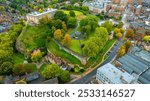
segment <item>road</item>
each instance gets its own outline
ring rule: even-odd
[[[123,37],[123,38],[119,40],[117,46],[113,46],[115,47],[111,50],[111,52],[106,60],[96,68],[92,71],[84,76],[73,82],[70,84],[86,84],[90,83],[90,82],[94,76],[96,76],[97,69],[102,66],[112,61],[113,58],[115,57],[118,50],[122,44],[122,41],[124,37],[126,32],[124,32]],[[125,20],[126,15],[124,12],[122,20],[124,23],[124,24],[123,28],[126,29],[130,26],[129,25]]]

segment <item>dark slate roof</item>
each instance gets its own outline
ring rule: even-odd
[[[50,79],[43,82],[40,84],[58,84],[58,78],[52,78],[54,79]]]
[[[150,81],[149,81],[144,78],[140,76],[138,79],[141,83],[146,84],[150,84]]]
[[[144,73],[140,76],[150,81],[150,69],[148,70]]]
[[[139,76],[138,80],[142,83],[146,84],[149,83],[150,85],[150,63],[149,61],[145,61],[145,60],[135,55],[136,54],[127,53],[127,54],[118,59],[118,60],[122,65],[121,67],[126,71],[131,74],[134,73],[135,73]]]
[[[119,63],[120,62],[124,65],[128,67],[134,71],[135,73],[139,74],[143,71],[148,67],[148,65],[144,63],[139,61],[139,60],[136,59],[139,57],[133,57],[129,54],[126,54],[126,55],[118,59]]]

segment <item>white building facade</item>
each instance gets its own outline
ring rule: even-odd
[[[57,10],[58,9],[46,9],[48,10],[41,12],[43,13],[36,12],[30,13],[32,14],[27,14],[26,19],[27,17],[27,22],[30,23],[39,24],[39,20],[45,16],[48,15],[50,19],[51,18],[52,18]]]
[[[136,78],[124,71],[119,69],[111,64],[109,63],[105,65],[99,68],[98,68],[96,76],[96,78],[98,81],[99,82],[105,84],[127,84],[136,83],[135,80],[136,82]]]

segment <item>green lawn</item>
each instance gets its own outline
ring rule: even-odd
[[[103,49],[103,53],[107,52],[112,45],[113,45],[116,40],[117,39],[112,39],[108,41],[107,42]]]
[[[83,15],[83,13],[82,12],[73,10],[74,11],[76,16]],[[63,10],[63,12],[68,15],[69,15],[69,12],[71,11],[67,10]]]
[[[16,67],[17,66],[23,64],[25,58],[24,55],[23,55],[19,53],[15,53],[13,56],[13,60]]]
[[[68,47],[69,49],[79,54],[83,53],[81,52],[79,40],[77,40],[73,39],[71,42],[70,47]]]
[[[87,16],[82,13],[83,12],[73,10],[75,13],[77,20],[80,20],[86,17]],[[69,10],[63,10],[64,13],[68,15],[69,15]]]
[[[82,66],[81,62],[79,61],[81,60],[79,60],[75,57],[72,55],[68,53],[63,50],[59,49],[59,47],[52,39],[47,46],[49,51],[51,52],[55,55],[62,58],[64,60],[68,62],[68,63],[75,64],[80,64],[78,65]]]

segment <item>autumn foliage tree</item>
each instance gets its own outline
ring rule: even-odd
[[[132,45],[131,41],[127,40],[125,43],[126,49],[126,53],[128,50]]]
[[[134,31],[132,29],[128,29],[130,30],[127,30],[125,37],[133,39],[134,37]]]
[[[121,32],[119,28],[115,28],[114,30],[114,34],[119,33]]]
[[[117,56],[118,58],[123,56],[126,52],[126,46],[124,45],[122,45],[119,50],[118,49]]]
[[[42,58],[42,54],[40,50],[38,50],[34,51],[31,55],[31,60],[34,62],[40,62]]]
[[[54,38],[59,41],[62,39],[63,35],[61,30],[59,29],[57,29],[54,33]]]
[[[150,35],[145,35],[143,38],[144,41],[146,42],[150,42]]]
[[[131,41],[127,40],[120,48],[117,53],[117,56],[118,58],[124,55],[132,45]]]
[[[122,30],[124,29],[119,28],[115,28],[114,31],[114,37],[118,39],[120,39],[122,37],[122,33],[123,31]]]
[[[116,33],[115,36],[118,40],[119,39],[122,37],[122,33]]]
[[[65,22],[63,20],[62,23],[62,29],[65,31],[67,31],[67,26]]]
[[[67,46],[71,43],[71,38],[69,34],[67,34],[64,36],[63,43],[66,47]]]

